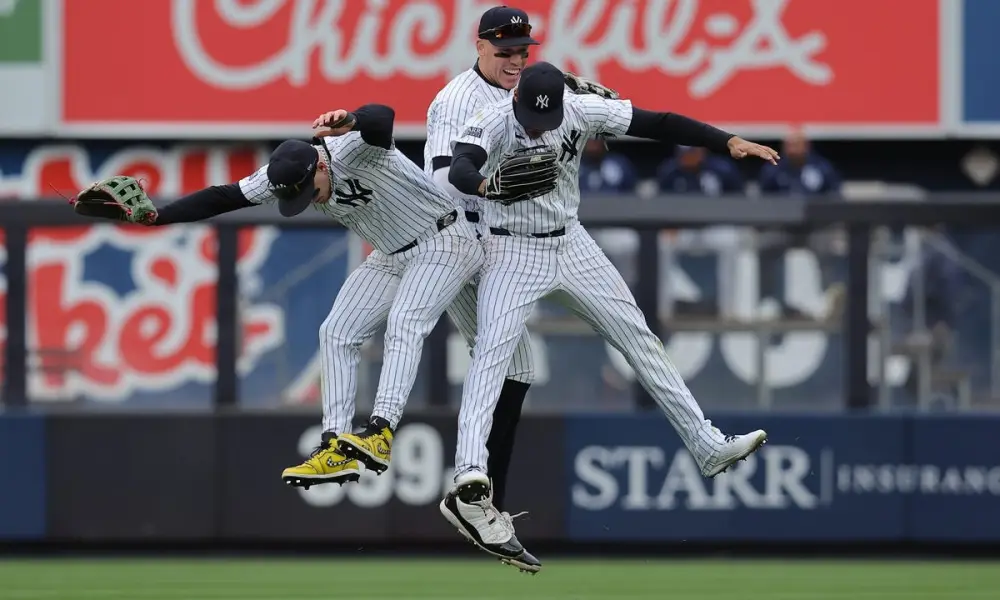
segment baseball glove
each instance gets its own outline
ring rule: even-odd
[[[94,183],[69,200],[76,213],[84,216],[142,224],[153,224],[157,218],[157,210],[145,192],[140,182],[129,176],[115,176]]]
[[[591,80],[580,77],[570,72],[564,72],[565,83],[574,94],[594,94],[602,97],[608,99],[616,100],[620,98],[619,93],[616,91]]]
[[[555,189],[558,175],[557,154],[550,148],[545,146],[516,151],[513,155],[504,158],[488,179],[485,194],[485,198],[507,205],[541,196]]]

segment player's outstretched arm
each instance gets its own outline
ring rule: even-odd
[[[119,175],[96,181],[69,200],[77,213],[84,216],[150,226],[199,221],[227,212],[253,205],[243,193],[239,184],[213,186],[185,196],[166,206],[158,209],[146,193],[141,181],[129,176]]]
[[[201,221],[225,213],[256,205],[245,198],[239,184],[229,184],[209,187],[185,196],[159,209],[157,217],[151,225],[163,225]]]
[[[392,147],[395,112],[391,107],[379,104],[366,104],[353,111],[337,110],[325,113],[316,119],[313,124],[316,137],[337,136],[342,135],[350,131],[358,131],[365,142],[370,145],[388,149]]]
[[[710,125],[676,113],[647,111],[633,106],[631,119],[626,134],[631,136],[669,142],[682,145],[703,147],[716,152],[729,154],[734,158],[744,158],[748,156],[755,156],[776,165],[779,158],[778,152],[769,147],[747,141],[737,136]]]

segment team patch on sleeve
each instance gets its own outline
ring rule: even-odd
[[[480,127],[475,127],[471,126],[466,128],[463,134],[463,137],[481,138],[483,135],[483,129]]]

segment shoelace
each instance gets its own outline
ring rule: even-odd
[[[513,520],[520,517],[528,514],[527,510],[512,515],[507,512],[502,512],[501,515],[504,524],[512,536],[515,534],[515,530]]]
[[[310,454],[310,458],[314,458],[322,452],[332,447],[335,441],[332,439],[325,442],[321,442]]]

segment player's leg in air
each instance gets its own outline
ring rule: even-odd
[[[705,416],[663,347],[661,340],[651,331],[626,282],[590,236],[581,226],[569,234],[571,247],[560,264],[561,270],[560,284],[562,293],[553,296],[586,321],[623,355],[634,370],[639,381],[655,400],[695,459],[705,477],[714,477],[758,449],[767,439],[766,431],[758,430],[742,435],[723,435]]]
[[[504,511],[508,472],[516,438],[516,432],[527,391],[534,380],[534,359],[527,327],[523,327],[514,354],[507,371],[493,415],[493,423],[487,443],[488,459],[488,472],[493,484],[493,503],[498,510]],[[471,356],[475,346],[478,324],[477,277],[475,281],[465,286],[447,311],[449,316],[469,347]]]
[[[556,277],[555,252],[551,251],[549,241],[529,238],[503,237],[490,240],[490,260],[481,274],[478,293],[480,331],[471,365],[464,384],[456,452],[455,485],[440,504],[441,513],[461,534],[487,552],[525,571],[537,572],[542,564],[523,547],[516,537],[511,515],[496,508],[493,503],[494,491],[489,475],[487,441],[491,433],[495,406],[503,385],[504,378],[534,304],[553,289]],[[524,257],[535,254],[533,261],[526,261]],[[524,268],[527,262],[534,268]]]
[[[363,264],[348,276],[336,298],[330,313],[319,329],[319,347],[321,355],[321,391],[323,414],[323,432],[320,444],[302,464],[285,469],[281,477],[288,485],[307,488],[320,483],[342,483],[359,480],[360,468],[357,460],[344,455],[338,443],[339,436],[349,432],[354,417],[358,367],[361,360],[361,347],[386,320],[397,293],[401,278],[399,272],[381,252],[375,250],[366,259]]]
[[[406,262],[395,299],[389,311],[385,336],[383,365],[372,414],[363,431],[342,434],[339,439],[340,450],[348,457],[358,459],[367,468],[381,473],[388,469],[394,432],[403,414],[406,401],[416,379],[424,340],[462,289],[482,267],[485,254],[474,234],[461,235],[461,228],[472,228],[463,220],[424,244],[410,257],[405,252],[400,255]]]

